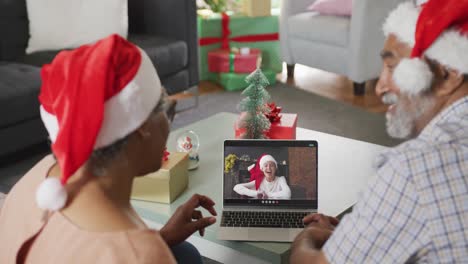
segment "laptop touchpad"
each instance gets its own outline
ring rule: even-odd
[[[272,241],[276,241],[280,240],[287,241],[290,236],[290,230],[286,229],[271,228],[249,228],[248,234],[248,238],[252,240]]]

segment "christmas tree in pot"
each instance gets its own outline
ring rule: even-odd
[[[239,110],[247,113],[241,117],[240,128],[245,129],[245,133],[240,137],[246,139],[267,139],[266,133],[270,128],[271,123],[266,116],[270,110],[267,104],[270,97],[268,92],[264,88],[269,85],[268,80],[261,70],[262,69],[258,69],[246,77],[246,82],[250,85],[241,94],[247,97],[240,101]]]

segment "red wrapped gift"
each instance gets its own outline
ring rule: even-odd
[[[272,123],[270,130],[266,134],[267,137],[271,139],[296,139],[296,131],[298,115],[290,113],[282,113],[279,122]],[[244,133],[245,129],[239,129],[239,123],[241,119],[246,113],[241,113],[240,117],[235,123],[235,138],[239,138]]]
[[[230,72],[239,73],[248,73],[252,72],[256,70],[259,59],[261,56],[261,50],[257,49],[241,48],[241,51],[231,51],[227,49],[219,49],[208,52],[208,67],[210,72],[221,73],[226,73]]]

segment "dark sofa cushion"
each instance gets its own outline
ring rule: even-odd
[[[157,69],[158,73],[161,78],[171,75],[180,71],[186,67],[188,62],[188,50],[186,42],[174,40],[162,37],[147,35],[130,35],[129,40],[143,49],[148,55]]]
[[[18,61],[22,63],[39,67],[41,67],[45,64],[52,62],[52,61],[59,52],[60,51],[42,51],[40,52],[35,52],[24,56],[18,60]]]
[[[0,62],[0,113],[5,113],[0,116],[0,128],[6,127],[27,120],[39,117],[39,104],[38,97],[41,85],[40,72],[39,68],[32,66],[13,63]]]

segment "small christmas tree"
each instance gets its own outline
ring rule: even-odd
[[[240,101],[239,110],[248,113],[240,120],[240,127],[245,129],[245,133],[240,137],[247,139],[263,139],[267,138],[265,134],[270,128],[270,122],[265,115],[271,110],[267,107],[267,103],[270,97],[265,88],[269,83],[266,77],[260,69],[258,69],[246,77],[246,82],[250,85],[241,94],[247,97]]]

